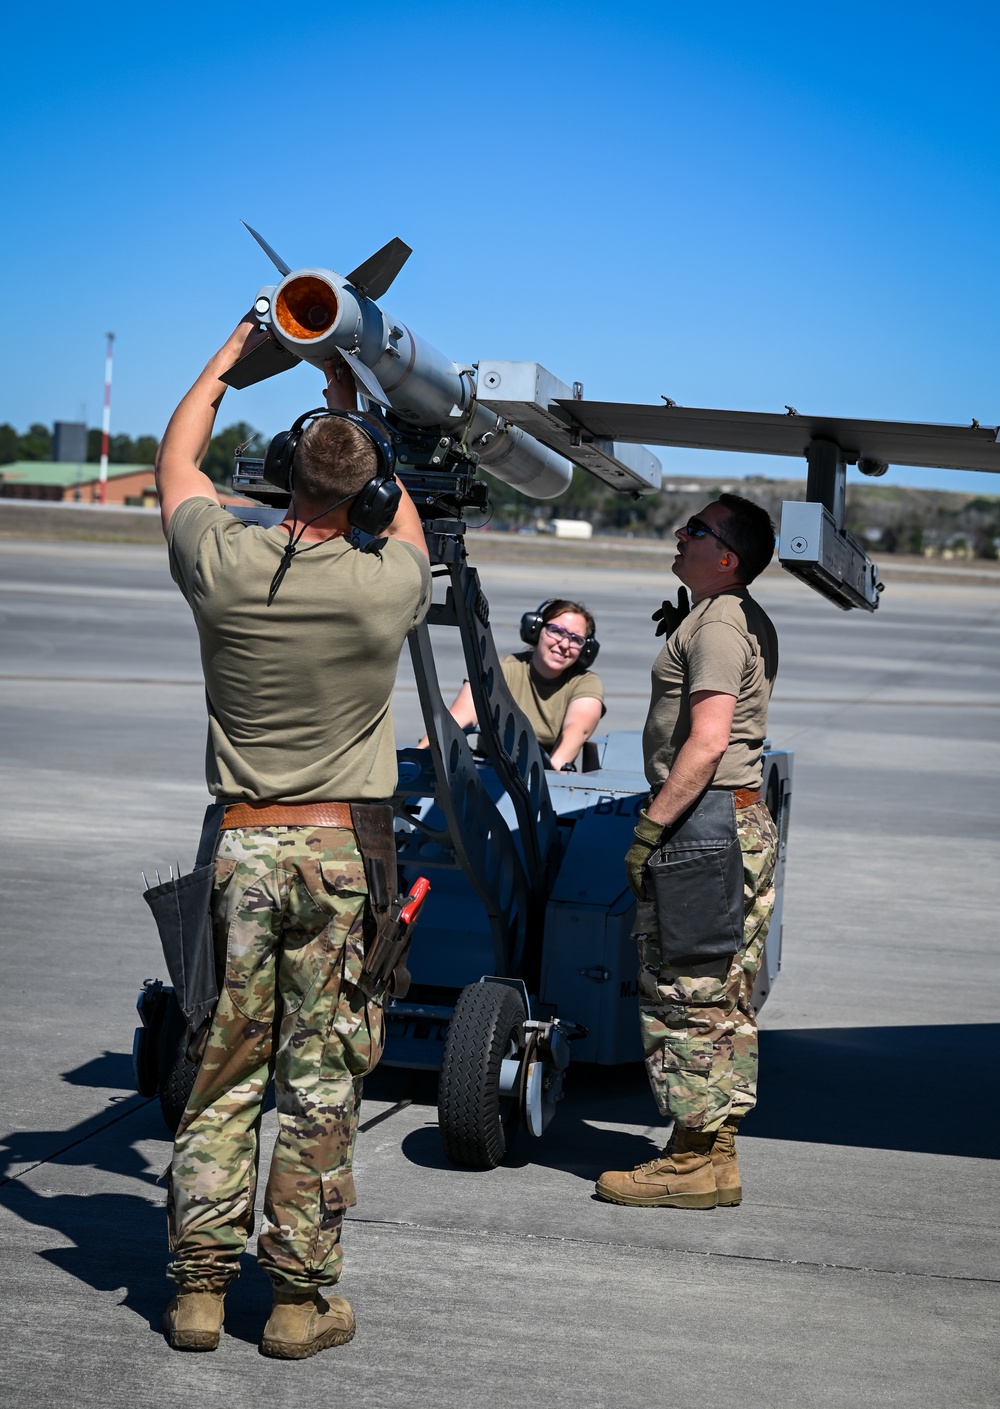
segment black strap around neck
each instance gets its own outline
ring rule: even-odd
[[[271,581],[266,605],[271,606],[296,553],[305,553],[330,540],[321,539],[305,548],[298,548],[303,535],[309,526],[355,496],[351,495],[343,498],[325,509],[298,527],[297,512],[293,496],[291,503],[293,517],[289,535],[289,540],[284,549],[278,566]]]

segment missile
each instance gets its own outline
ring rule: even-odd
[[[246,228],[283,277],[279,284],[262,286],[252,304],[256,318],[273,336],[238,361],[222,379],[240,390],[306,361],[318,367],[326,360],[341,357],[350,367],[363,396],[389,410],[395,419],[416,428],[456,435],[488,471],[507,484],[537,499],[551,499],[562,493],[571,483],[573,464],[478,400],[475,368],[452,361],[381,309],[377,301],[387,291],[412,250],[401,240],[395,238],[346,276],[314,266],[292,270],[255,230]]]

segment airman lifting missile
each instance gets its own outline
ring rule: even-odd
[[[571,483],[572,463],[479,402],[474,368],[451,361],[381,309],[375,300],[385,293],[412,251],[402,240],[394,239],[345,277],[324,267],[292,270],[250,226],[246,227],[283,276],[280,284],[261,287],[253,303],[254,314],[272,336],[241,359],[223,378],[231,387],[244,388],[290,368],[301,360],[320,367],[325,360],[341,357],[351,368],[363,396],[387,409],[397,420],[424,430],[436,430],[456,436],[500,480],[534,498],[551,499],[563,492]]]

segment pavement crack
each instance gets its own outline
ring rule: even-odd
[[[17,1172],[0,1179],[0,1188],[17,1181],[71,1150],[80,1146],[125,1119],[150,1105],[157,1097],[152,1097],[138,1102],[129,1106],[77,1138]],[[401,1112],[412,1104],[411,1098],[404,1098],[386,1110],[371,1118],[359,1127],[359,1131],[366,1131],[387,1119]]]
[[[359,1125],[357,1133],[364,1133],[384,1121],[408,1108],[412,1103],[412,1098],[403,1098],[392,1106]]]
[[[86,1133],[16,1173],[0,1179],[0,1188],[17,1181],[67,1152],[83,1144],[114,1125],[148,1106],[157,1098],[153,1097],[129,1106],[111,1118],[96,1126]]]
[[[349,1222],[372,1227],[397,1228],[420,1233],[452,1235],[469,1239],[488,1237],[514,1243],[532,1242],[565,1244],[583,1247],[601,1247],[613,1250],[650,1255],[668,1253],[710,1259],[782,1266],[810,1267],[822,1270],[853,1272],[893,1277],[988,1285],[996,1285],[1000,1278],[958,1275],[829,1262],[818,1259],[788,1258],[770,1255],[728,1252],[679,1246],[661,1247],[619,1241],[550,1234],[519,1234],[491,1229],[474,1230],[417,1223],[400,1220],[370,1218],[351,1216]]]

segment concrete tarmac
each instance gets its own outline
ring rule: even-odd
[[[204,705],[195,631],[159,548],[0,541],[0,702],[3,733],[3,1096],[1,1189],[5,1342],[0,1388],[18,1405],[293,1404],[330,1395],[356,1405],[615,1406],[637,1403],[750,1402],[765,1406],[997,1406],[1000,1397],[995,1345],[998,1303],[997,1124],[990,1104],[997,1040],[999,870],[994,796],[1000,752],[1000,599],[994,587],[895,582],[874,617],[843,614],[782,573],[767,574],[758,593],[778,626],[783,658],[771,716],[771,739],[796,751],[781,977],[762,1014],[761,1104],[740,1135],[745,1203],[711,1213],[615,1208],[593,1198],[594,1177],[652,1156],[663,1138],[641,1068],[571,1068],[568,1095],[542,1140],[522,1136],[511,1163],[489,1174],[454,1170],[440,1153],[432,1078],[385,1070],[368,1080],[356,1166],[359,1201],[346,1226],[344,1292],[354,1303],[359,1330],[352,1344],[298,1364],[267,1361],[255,1351],[270,1292],[250,1258],[228,1301],[226,1335],[215,1355],[172,1353],[156,1330],[167,1296],[162,1174],[171,1148],[156,1105],[131,1092],[132,1009],[141,979],[165,973],[138,872],[192,863],[203,802]],[[664,572],[491,563],[481,569],[501,650],[515,647],[518,615],[550,594],[582,595],[597,614],[610,729],[641,727],[655,645],[648,615],[674,584]],[[405,662],[394,706],[400,744],[420,732],[415,690]],[[446,691],[462,682],[458,651],[443,639],[439,669]]]

